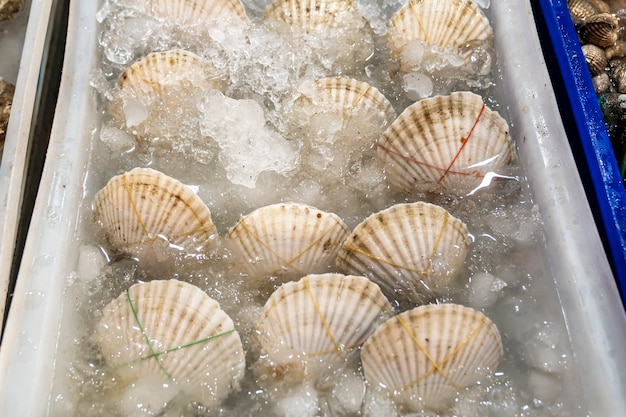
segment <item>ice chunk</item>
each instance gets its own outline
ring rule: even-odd
[[[353,374],[346,374],[335,386],[332,393],[332,400],[335,404],[334,409],[340,410],[346,414],[353,414],[360,411],[365,393],[365,384],[360,375],[352,373]]]
[[[490,7],[490,0],[474,0],[475,3],[480,7],[484,9],[486,9]]]
[[[108,149],[113,152],[124,152],[132,150],[135,145],[135,140],[133,136],[124,131],[112,126],[105,126],[100,129],[100,140],[107,145]]]
[[[528,376],[528,380],[527,381],[529,389],[533,392],[536,399],[542,402],[550,404],[555,402],[560,396],[563,389],[563,385],[560,376],[539,371],[531,371]]]
[[[411,100],[416,101],[423,98],[429,97],[433,92],[434,85],[432,79],[426,74],[416,72],[412,72],[403,76],[403,88],[407,96]]]
[[[269,129],[266,123],[263,110],[259,104],[253,100],[245,99],[238,100],[227,97],[217,91],[209,92],[200,106],[204,116],[201,122],[201,129],[203,134],[213,138],[218,144],[220,149],[219,160],[226,170],[228,179],[234,184],[238,184],[250,188],[254,188],[258,176],[261,172],[270,170],[281,174],[285,174],[295,169],[299,163],[298,145],[285,140],[275,132]]]
[[[276,416],[283,417],[311,417],[315,416],[318,410],[318,393],[314,388],[306,385],[301,385],[294,389],[287,395],[277,400],[275,406]]]
[[[101,250],[96,246],[88,245],[84,245],[79,248],[78,273],[78,277],[82,280],[86,282],[95,280],[100,274],[103,268],[106,264],[106,260]]]
[[[491,306],[498,298],[503,288],[507,286],[506,282],[495,276],[489,273],[484,272],[474,274],[470,277],[469,288],[468,303],[471,307],[480,309]]]

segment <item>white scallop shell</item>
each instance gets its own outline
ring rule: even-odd
[[[245,11],[243,4],[240,0],[148,0],[148,6],[154,15],[165,18],[170,18],[178,22],[188,25],[200,23],[214,23],[226,17],[236,17],[246,22],[249,20]]]
[[[429,203],[417,202],[416,203],[398,204],[370,216],[357,226],[343,244],[337,257],[337,266],[340,272],[367,276],[379,285],[391,297],[411,302],[419,302],[448,290],[452,279],[463,264],[469,249],[469,235],[466,225],[443,208]]]
[[[349,118],[352,113],[362,113],[381,121],[383,125],[390,124],[396,117],[396,113],[393,107],[387,98],[376,88],[366,82],[352,78],[344,77],[327,77],[316,81],[317,89],[313,91],[304,93],[299,100],[306,100],[321,107],[330,107],[339,112],[343,113],[345,119]]]
[[[489,184],[489,175],[512,162],[514,158],[514,149],[507,122],[496,112],[488,108],[484,103],[481,96],[470,92],[456,92],[446,96],[438,96],[418,101],[407,107],[384,133],[379,141],[378,152],[386,167],[388,182],[405,193],[435,191],[444,191],[451,194],[464,195],[485,183]]]
[[[241,341],[232,321],[225,312],[221,310],[219,304],[198,287],[176,280],[167,280],[135,284],[104,308],[101,319],[96,328],[96,338],[106,364],[114,370],[122,386],[129,387],[147,380],[165,380],[170,384],[174,383],[181,391],[208,406],[219,403],[232,391],[237,388],[245,372],[245,356]]]
[[[300,29],[306,32],[315,29],[324,28],[329,29],[336,28],[347,23],[342,19],[347,11],[356,11],[356,4],[351,0],[275,0],[265,8],[265,19],[273,19],[287,23],[290,27]]]
[[[376,156],[376,144],[386,127],[390,125],[396,117],[396,113],[389,101],[379,90],[367,83],[356,79],[343,77],[330,77],[311,82],[305,82],[300,87],[301,96],[295,101],[291,116],[294,127],[294,133],[303,144],[301,151],[303,164],[324,174],[331,173],[329,180],[332,186],[336,187],[337,177],[344,176],[346,184],[359,183],[359,174],[343,175],[357,166],[370,175],[374,169],[383,176],[382,164]]]
[[[128,172],[114,177],[95,196],[93,206],[95,218],[103,228],[108,244],[115,250],[139,256],[146,247],[150,247],[156,240],[163,240],[173,246],[205,252],[214,246],[214,241],[218,235],[212,220],[210,211],[200,198],[181,182],[158,171],[147,168],[136,168]]]
[[[296,203],[279,203],[260,208],[241,218],[227,233],[226,240],[239,260],[239,266],[252,277],[264,278],[275,275],[286,277],[300,277],[306,274],[328,272],[332,268],[340,245],[349,233],[349,229],[338,216],[307,205]]]
[[[208,61],[193,53],[180,49],[161,52],[154,52],[136,62],[123,71],[118,78],[118,87],[109,106],[109,110],[113,117],[138,137],[172,138],[180,135],[182,130],[191,129],[185,125],[200,119],[201,114],[198,108],[198,103],[209,90],[214,89],[222,91],[227,87],[221,75]]]
[[[270,384],[307,382],[319,383],[321,379],[335,372],[344,370],[352,357],[356,355],[361,345],[382,321],[387,318],[386,314],[390,312],[391,306],[376,284],[364,277],[348,276],[332,273],[317,275],[308,275],[297,281],[285,283],[272,294],[265,304],[262,316],[257,326],[261,344],[263,356],[258,370]]]
[[[392,16],[388,27],[387,36],[388,44],[394,58],[401,59],[407,45],[414,41],[419,41],[426,45],[434,46],[444,51],[459,52],[466,44],[477,41],[490,41],[493,37],[493,32],[485,13],[471,0],[410,0],[403,7]]]
[[[500,335],[494,323],[481,312],[457,304],[442,304],[421,306],[395,316],[379,327],[363,346],[361,354],[364,375],[370,385],[384,390],[393,398],[394,402],[407,412],[418,412],[422,407],[439,409],[445,407],[459,391],[475,383],[497,368],[503,353]]]

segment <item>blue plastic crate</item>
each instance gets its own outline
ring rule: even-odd
[[[587,66],[582,52],[580,43],[565,0],[534,0],[533,5],[535,18],[542,41],[546,60],[557,96],[560,111],[589,201],[622,297],[622,301],[626,306],[626,194],[617,162]]]

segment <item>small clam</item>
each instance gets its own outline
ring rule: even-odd
[[[241,341],[232,321],[215,300],[193,285],[175,280],[167,280],[135,284],[105,307],[96,329],[96,339],[105,362],[115,373],[120,388],[141,397],[136,399],[135,410],[139,405],[158,413],[158,406],[167,400],[158,397],[160,391],[143,390],[139,387],[157,382],[169,385],[176,393],[183,393],[207,406],[218,404],[232,391],[237,388],[245,372],[245,358]],[[122,397],[126,402],[130,395]]]
[[[345,273],[367,276],[382,287],[383,291],[397,299],[414,303],[442,293],[449,289],[452,279],[463,264],[469,249],[469,235],[466,225],[441,207],[429,203],[417,202],[418,203],[398,204],[374,214],[369,217],[356,227],[343,244],[337,258],[337,269]]]
[[[601,48],[592,44],[587,44],[582,46],[582,49],[585,60],[592,76],[598,75],[605,72],[605,69],[607,65],[607,58],[604,49]]]
[[[322,384],[322,380],[354,363],[352,358],[357,357],[361,345],[390,314],[391,306],[377,285],[364,277],[328,273],[319,275],[308,275],[299,280],[283,284],[267,300],[257,327],[263,354],[256,368],[259,381],[267,385],[288,387],[292,384],[305,383]]]
[[[474,384],[496,369],[500,362],[503,352],[500,334],[494,323],[481,312],[457,304],[443,304],[421,306],[395,316],[379,327],[363,346],[361,355],[364,374],[369,384],[388,393],[399,408],[406,413],[418,412],[423,408],[443,409],[463,389]]]
[[[613,14],[607,13],[599,13],[587,18],[584,24],[579,29],[579,35],[584,42],[593,44],[599,47],[604,48],[614,45],[618,38],[618,20]]]
[[[588,18],[600,12],[589,0],[567,0],[567,4],[570,14],[575,25],[579,25],[583,24]]]
[[[460,53],[466,45],[480,41],[492,42],[493,32],[485,13],[471,0],[411,0],[393,15],[388,26],[387,39],[393,57],[399,61],[403,72],[410,72],[414,69],[412,64],[403,59],[407,46],[416,41],[428,46],[438,48],[443,51]]]
[[[158,240],[164,240],[167,244],[193,251],[205,252],[214,246],[214,241],[217,236],[217,231],[212,221],[210,211],[200,198],[186,186],[175,179],[155,170],[147,168],[136,168],[130,171],[114,177],[95,196],[93,206],[95,219],[101,224],[109,246],[113,249],[139,257]]]
[[[224,90],[225,85],[216,69],[207,61],[197,55],[185,50],[178,49],[162,52],[155,52],[136,62],[121,73],[118,79],[118,92],[108,108],[113,116],[139,137],[157,137],[163,139],[177,136],[185,127],[184,121],[199,118],[197,104],[205,92],[210,89]],[[162,117],[167,114],[184,116],[182,117]]]
[[[511,163],[514,158],[514,149],[506,121],[496,112],[487,107],[480,96],[470,92],[455,92],[448,96],[439,96],[421,100],[407,107],[385,132],[379,141],[378,154],[386,166],[388,181],[396,188],[406,193],[434,191],[439,190],[458,195],[464,195],[481,186],[487,174]]]
[[[226,243],[234,252],[240,268],[251,277],[263,279],[279,275],[283,281],[313,273],[329,272],[332,268],[340,245],[349,233],[349,229],[338,216],[307,205],[295,203],[280,203],[260,208],[241,218],[226,234]]]
[[[147,0],[151,12],[155,15],[164,18],[168,18],[186,25],[202,23],[213,23],[229,19],[236,18],[245,22],[249,21],[242,2],[239,0]]]
[[[626,59],[617,59],[609,61],[609,65],[610,68],[609,73],[610,77],[613,81],[614,86],[615,85],[617,92],[622,93],[626,93]]]

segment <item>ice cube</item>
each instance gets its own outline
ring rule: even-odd
[[[428,97],[433,94],[433,87],[434,87],[432,79],[426,74],[414,72],[403,75],[403,88],[406,93],[407,98],[414,101]]]
[[[348,373],[333,388],[331,401],[336,403],[333,409],[341,410],[344,414],[353,414],[360,411],[365,393],[365,384],[361,376],[355,373]]]
[[[312,417],[316,415],[319,408],[318,405],[318,393],[314,388],[303,384],[290,391],[289,394],[278,399],[275,404],[275,415],[281,417]]]
[[[488,307],[496,302],[503,288],[507,286],[506,282],[495,276],[489,273],[482,272],[480,273],[476,273],[471,276],[469,282],[469,292],[467,301],[470,306],[478,309]]]
[[[100,131],[100,140],[107,145],[108,149],[112,152],[126,152],[132,150],[135,145],[135,140],[133,136],[124,131],[112,126],[103,125]]]
[[[79,279],[87,282],[95,280],[99,276],[107,262],[100,248],[92,245],[84,245],[80,247],[79,252],[78,268],[77,270]]]

